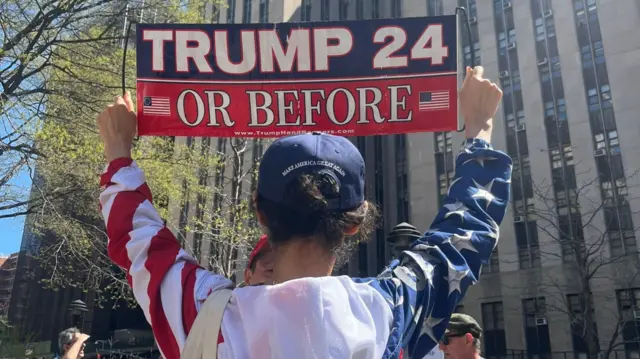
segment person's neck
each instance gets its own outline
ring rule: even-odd
[[[335,261],[335,257],[328,251],[314,241],[310,240],[294,240],[277,248],[277,257],[274,268],[273,275],[274,284],[281,283],[298,278],[330,276],[332,272]]]

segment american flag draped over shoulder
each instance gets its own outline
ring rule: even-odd
[[[456,160],[456,173],[443,205],[427,232],[376,278],[326,277],[293,281],[306,285],[304,295],[312,290],[321,293],[308,298],[293,296],[287,308],[277,308],[279,301],[267,302],[263,316],[251,316],[250,324],[243,323],[239,305],[228,307],[232,320],[224,321],[218,344],[229,346],[218,352],[218,358],[279,358],[284,356],[271,354],[276,350],[298,350],[299,357],[308,357],[317,351],[331,352],[327,357],[342,359],[349,356],[346,352],[332,352],[326,349],[337,350],[332,341],[314,340],[307,342],[305,334],[295,330],[284,330],[283,340],[265,348],[258,346],[259,354],[247,355],[255,345],[249,345],[249,338],[257,339],[253,331],[250,337],[243,336],[259,324],[264,324],[265,331],[256,335],[277,336],[281,331],[274,330],[269,313],[280,313],[283,321],[294,326],[300,324],[290,316],[291,305],[321,303],[341,293],[349,298],[319,308],[333,308],[348,316],[343,323],[338,315],[329,323],[322,318],[333,314],[325,311],[318,321],[301,324],[306,328],[313,324],[320,334],[347,334],[341,348],[362,338],[354,337],[353,324],[371,323],[362,328],[375,348],[359,346],[357,350],[374,350],[385,358],[400,358],[404,350],[413,359],[423,358],[437,343],[443,334],[450,316],[470,285],[478,280],[482,264],[488,263],[492,251],[497,244],[500,223],[503,219],[508,201],[512,166],[511,158],[481,140],[467,140]],[[203,269],[181,246],[153,208],[151,193],[142,172],[130,158],[113,160],[100,180],[103,190],[100,201],[109,239],[108,248],[109,256],[126,271],[135,296],[152,328],[162,354],[167,359],[179,359],[188,334],[203,303],[211,292],[233,285],[230,281]],[[252,310],[251,300],[262,300],[266,297],[253,295],[292,289],[285,283],[275,286],[253,287],[236,290],[232,302],[243,303],[246,310]],[[381,340],[374,335],[388,330]]]

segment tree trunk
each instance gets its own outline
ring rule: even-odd
[[[596,325],[595,314],[593,306],[592,294],[590,288],[589,278],[582,276],[581,285],[581,305],[583,309],[583,323],[584,327],[583,338],[586,343],[588,359],[597,359],[599,352],[599,340],[596,329]]]

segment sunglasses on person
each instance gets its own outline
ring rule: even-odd
[[[465,336],[467,334],[465,333],[463,334],[445,334],[442,338],[440,342],[444,345],[449,345],[450,343],[450,338],[461,337]]]

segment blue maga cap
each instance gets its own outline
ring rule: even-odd
[[[293,180],[303,174],[311,174],[322,173],[326,174],[331,178],[337,187],[337,196],[328,199],[329,208],[333,210],[347,210],[356,208],[364,203],[365,173],[365,165],[364,160],[358,149],[348,140],[343,137],[314,132],[314,133],[291,136],[278,139],[266,149],[260,164],[258,182],[258,193],[265,198],[277,203],[285,204],[284,199],[287,188]]]

